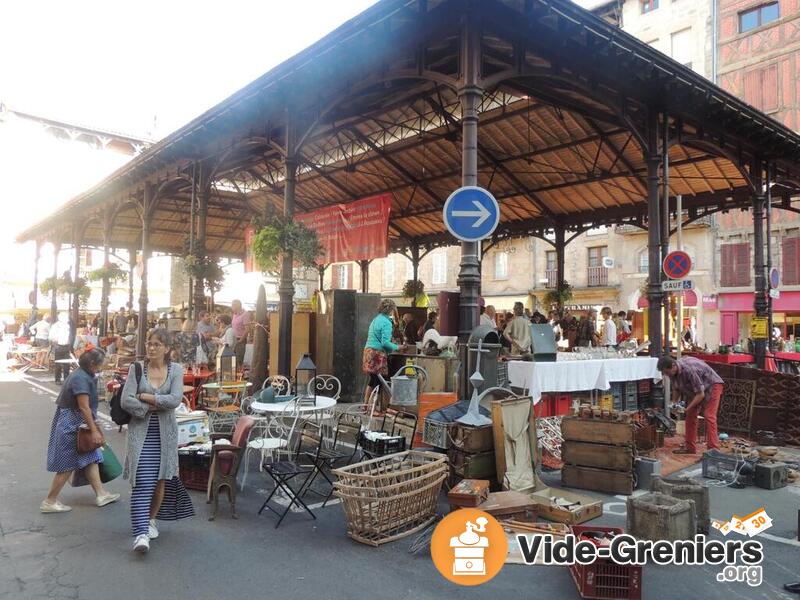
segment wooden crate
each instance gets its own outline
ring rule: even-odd
[[[493,427],[491,424],[482,426],[472,426],[456,422],[452,424],[449,430],[450,440],[453,447],[464,452],[474,453],[488,451],[494,449],[494,442]]]
[[[532,522],[536,520],[537,516],[537,508],[530,495],[521,492],[513,491],[502,491],[490,493],[487,499],[476,508],[487,513],[499,519],[505,519],[512,518]]]
[[[596,443],[601,444],[635,446],[635,432],[633,423],[616,422],[597,419],[585,419],[577,417],[564,417],[561,424],[563,440]]]
[[[582,523],[603,515],[603,506],[602,502],[591,497],[567,490],[554,488],[546,488],[531,494],[531,498],[534,502],[539,516],[549,520],[570,525]],[[569,501],[580,503],[579,505],[570,509],[556,505],[552,502],[555,497],[563,498]]]
[[[635,456],[634,449],[629,446],[615,446],[585,442],[564,441],[561,448],[562,461],[567,464],[629,472],[633,470]]]
[[[634,478],[632,472],[613,471],[613,470],[571,465],[564,465],[561,472],[563,486],[572,487],[607,493],[630,495],[634,489]]]

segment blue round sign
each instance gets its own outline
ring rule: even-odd
[[[449,232],[460,240],[470,242],[478,241],[489,237],[494,231],[499,223],[500,211],[498,203],[491,193],[484,189],[476,186],[465,186],[454,191],[446,200],[443,211],[443,220]]]
[[[777,268],[773,267],[770,273],[770,285],[772,289],[777,289],[780,284],[780,274]]]

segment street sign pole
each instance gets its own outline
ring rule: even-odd
[[[682,355],[683,331],[683,292],[678,294],[678,325],[676,328],[678,336],[676,355],[679,360]],[[677,224],[677,250],[682,252],[682,195],[676,195],[676,202]]]

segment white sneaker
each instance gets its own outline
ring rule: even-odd
[[[103,507],[118,500],[120,497],[120,493],[108,493],[108,494],[97,496],[95,502],[97,507]]]
[[[72,510],[71,507],[63,504],[58,500],[51,502],[44,500],[40,505],[40,511],[45,514],[52,513],[57,513],[68,512]]]
[[[155,519],[150,519],[149,523],[148,534],[150,540],[155,539],[159,537],[159,531],[157,527]]]
[[[138,553],[143,554],[149,552],[149,537],[145,534],[141,534],[135,538],[133,550]]]

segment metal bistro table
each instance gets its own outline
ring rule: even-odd
[[[312,405],[296,404],[296,400],[291,400],[287,402],[275,403],[270,403],[254,402],[250,404],[250,409],[255,413],[263,415],[275,415],[287,412],[294,414],[294,418],[289,432],[287,444],[289,443],[294,433],[296,426],[301,414],[308,414],[312,415],[316,418],[324,411],[332,410],[337,405],[337,400],[331,397],[316,395],[316,404]]]

